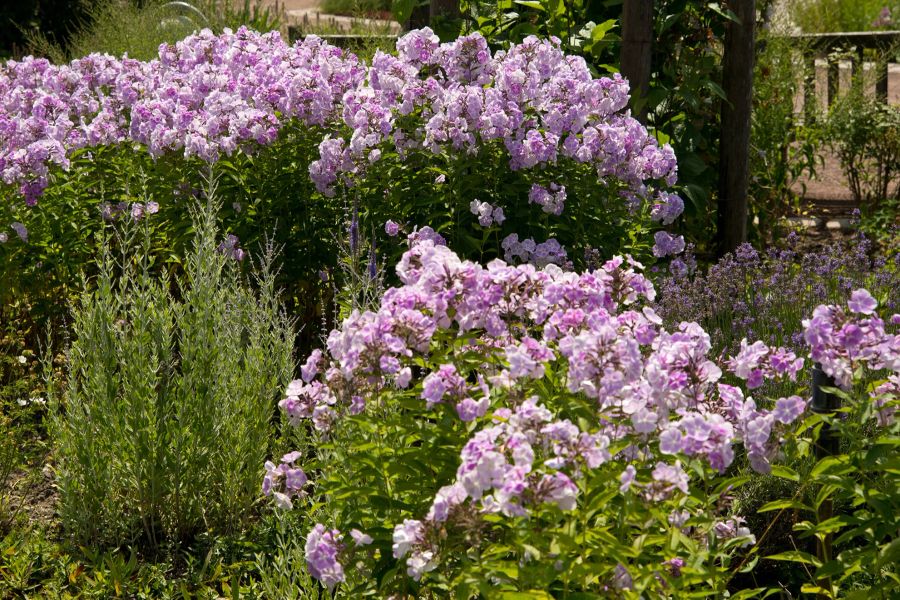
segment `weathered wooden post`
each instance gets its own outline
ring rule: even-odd
[[[840,398],[832,393],[825,392],[822,388],[827,387],[836,387],[834,379],[826,374],[822,369],[820,364],[816,363],[813,368],[812,375],[812,399],[810,408],[814,413],[833,415],[841,406]],[[815,448],[815,456],[817,460],[839,454],[839,439],[836,431],[827,423],[822,426]],[[826,533],[823,538],[816,538],[816,550],[817,558],[824,564],[832,560],[832,533]],[[821,523],[833,516],[833,504],[829,497],[821,503],[817,512],[817,522]],[[831,591],[831,576],[823,578],[817,582],[820,587]],[[819,598],[829,598],[830,596],[823,594],[819,594]]]
[[[430,27],[437,32],[443,29],[444,25],[460,17],[459,0],[430,0]]]
[[[409,30],[420,29],[428,26],[430,19],[430,5],[426,2],[416,2],[405,25],[404,29]]]
[[[622,44],[620,52],[620,72],[631,84],[632,106],[636,108],[634,115],[642,124],[646,124],[648,108],[646,102],[646,97],[649,87],[652,64],[653,14],[653,0],[624,0],[622,16]]]
[[[755,0],[734,0],[728,4],[738,19],[728,23],[724,40],[723,69],[723,87],[727,97],[721,108],[720,165],[717,232],[719,253],[723,254],[734,250],[747,239],[749,168],[749,144],[751,120],[756,15]]]

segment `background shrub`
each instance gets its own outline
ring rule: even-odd
[[[786,3],[792,19],[805,33],[821,33],[851,31],[866,31],[874,29],[895,28],[894,18],[900,17],[898,13],[899,4],[890,0],[801,0]]]
[[[900,110],[876,98],[866,96],[858,81],[849,93],[832,106],[827,119],[826,128],[829,142],[832,149],[839,159],[851,191],[860,208],[870,214],[895,204],[898,196],[898,178],[900,174]]]
[[[797,58],[806,50],[803,44],[775,35],[767,35],[760,40],[758,58],[755,65],[749,160],[750,176],[749,186],[751,219],[757,218],[757,232],[764,239],[771,239],[775,229],[784,219],[799,210],[803,188],[796,192],[793,185],[803,178],[812,177],[820,160],[821,133],[818,127],[798,123],[794,113],[794,99],[799,85],[803,84],[806,74],[799,70]]]

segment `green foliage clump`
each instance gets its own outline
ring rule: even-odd
[[[761,51],[757,59],[754,76],[753,103],[750,143],[750,216],[758,219],[759,234],[763,237],[769,236],[780,221],[799,209],[801,194],[793,187],[802,179],[813,176],[821,159],[819,153],[821,133],[817,127],[800,122],[794,112],[794,99],[800,87],[804,85],[805,75],[797,66],[803,62],[797,60],[807,50],[804,46],[776,36],[766,36],[760,42]]]
[[[382,17],[391,11],[392,3],[390,0],[324,0],[321,5],[321,11],[327,14],[331,14],[357,16],[373,16]]]
[[[900,18],[900,3],[883,0],[801,0],[787,3],[791,19],[805,33],[822,33],[856,31],[866,31],[885,28],[896,29],[895,19]],[[886,18],[881,12],[887,9]]]
[[[900,193],[900,109],[868,95],[863,90],[861,82],[857,82],[847,94],[832,106],[827,118],[826,129],[830,145],[839,159],[853,196],[862,209],[871,214],[893,205]]]
[[[202,0],[179,4],[158,0],[141,1],[135,0],[94,0],[83,10],[85,16],[68,24],[69,32],[63,44],[55,36],[45,34],[43,29],[29,32],[29,43],[36,54],[46,56],[56,63],[61,63],[93,53],[106,53],[116,56],[127,55],[140,61],[157,58],[159,46],[164,43],[174,43],[195,31],[207,27],[218,33],[227,28],[236,29],[244,25],[263,32],[280,28],[282,15],[271,8],[263,5],[260,0]]]
[[[53,431],[57,440],[60,514],[64,526],[80,541],[118,545],[138,540],[153,547],[166,540],[188,540],[207,530],[226,532],[239,530],[246,523],[259,492],[259,467],[267,452],[273,431],[271,402],[292,371],[293,331],[280,306],[274,287],[274,274],[265,262],[255,292],[242,280],[235,262],[218,251],[213,200],[194,216],[195,242],[185,261],[184,274],[173,279],[154,273],[146,232],[131,230],[124,236],[121,257],[115,260],[108,243],[102,247],[96,284],[83,293],[74,313],[65,393],[54,397]],[[128,248],[137,240],[142,241],[137,251]]]

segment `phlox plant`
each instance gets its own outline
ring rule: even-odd
[[[157,58],[146,62],[95,53],[62,66],[31,57],[0,66],[0,229],[13,243],[0,248],[16,269],[68,287],[93,252],[89,237],[103,225],[98,215],[138,202],[143,188],[159,202],[159,254],[173,263],[190,243],[190,197],[201,185],[196,176],[205,164],[221,174],[220,191],[228,231],[250,246],[271,230],[285,249],[284,280],[296,298],[316,297],[317,270],[337,267],[335,240],[350,219],[350,206],[358,206],[361,227],[368,237],[391,219],[408,233],[413,224],[431,225],[467,258],[505,257],[508,261],[579,263],[584,246],[650,256],[647,231],[673,222],[683,210],[681,198],[665,190],[676,181],[676,163],[670,147],[660,145],[627,111],[628,83],[620,77],[594,79],[582,58],[566,55],[555,42],[533,38],[492,55],[480,34],[440,45],[429,29],[409,33],[398,41],[396,56],[379,51],[369,65],[312,35],[290,47],[275,33],[259,34],[243,28],[215,35],[206,29],[175,44],[162,44]],[[31,251],[17,243],[6,223],[22,223],[30,231]],[[380,260],[392,264],[401,250],[379,236]],[[658,254],[677,251],[679,238],[652,248]]]
[[[308,573],[326,588],[357,594],[466,597],[516,592],[537,598],[588,592],[602,597],[695,594],[723,595],[740,569],[752,569],[755,562],[740,557],[756,540],[733,510],[732,496],[750,477],[729,470],[740,452],[757,471],[795,478],[798,474],[773,462],[803,444],[792,441],[823,417],[809,414],[802,386],[782,398],[750,397],[767,380],[795,381],[806,362],[790,350],[745,341],[733,356],[718,363],[710,358],[710,338],[699,325],[686,322],[669,332],[649,304],[656,292],[633,259],[614,258],[593,271],[580,273],[493,261],[486,266],[460,259],[431,230],[419,230],[396,268],[401,286],[387,290],[376,309],[353,312],[306,361],[279,405],[289,421],[320,440],[266,463],[263,490],[282,509],[297,509],[312,514],[304,542]],[[848,356],[882,373],[900,370],[900,342],[873,313],[878,301],[859,289],[847,309],[820,306],[805,330],[812,358],[846,387]],[[868,405],[893,406],[887,387]],[[766,594],[763,588],[743,590],[732,598]],[[863,343],[867,352],[856,358],[853,343]]]
[[[78,273],[91,270],[95,233],[149,194],[159,203],[159,214],[154,221],[154,254],[175,267],[192,244],[190,208],[203,183],[198,174],[213,168],[219,175],[220,214],[227,229],[250,248],[271,233],[286,251],[282,282],[291,281],[290,295],[304,297],[318,267],[329,261],[332,235],[343,204],[318,198],[306,173],[327,122],[333,119],[344,93],[362,80],[363,70],[357,59],[313,37],[290,47],[275,33],[263,35],[244,29],[215,35],[206,30],[175,44],[162,46],[157,60],[143,61],[93,54],[60,66],[36,58],[5,62],[0,69],[0,185],[0,254],[3,258],[4,300],[41,296],[49,288],[56,297],[77,289]],[[21,222],[29,233],[27,241],[18,238],[8,224]]]
[[[684,321],[697,321],[710,333],[713,353],[726,355],[738,352],[744,339],[758,339],[768,344],[784,346],[799,354],[805,352],[807,345],[804,322],[819,305],[844,305],[856,289],[867,288],[888,314],[900,311],[896,290],[900,280],[900,263],[895,253],[878,249],[865,235],[802,252],[800,238],[792,234],[784,247],[760,252],[746,244],[709,267],[699,267],[687,256],[673,260],[668,273],[659,280],[659,295],[655,307],[669,327]],[[787,453],[781,464],[802,474],[799,478],[755,477],[751,483],[736,492],[737,511],[747,518],[748,524],[757,533],[768,531],[758,551],[762,555],[798,548],[807,553],[815,551],[791,528],[799,509],[774,513],[758,509],[783,501],[792,506],[815,506],[821,480],[811,470],[815,464],[811,450],[812,440],[797,445],[797,453]],[[850,416],[839,424],[848,426],[839,438],[852,445],[871,445],[884,431],[872,432],[869,392],[883,381],[882,374],[865,369],[858,371],[852,392],[855,419]],[[776,579],[798,594],[801,583],[809,578],[795,565],[762,561],[757,566],[756,580]],[[760,389],[775,396],[795,393],[796,385],[791,382],[765,381]],[[748,573],[740,581],[744,583],[754,581]],[[809,371],[802,380],[810,381]]]
[[[138,541],[151,549],[167,541],[188,540],[205,531],[232,532],[244,527],[258,496],[257,463],[264,458],[274,432],[271,403],[293,370],[293,330],[282,310],[274,286],[274,274],[265,261],[253,287],[241,275],[237,259],[241,251],[228,239],[217,239],[216,206],[211,183],[207,203],[194,210],[195,245],[186,258],[184,274],[173,278],[155,272],[149,250],[149,224],[154,214],[124,229],[119,239],[120,253],[115,253],[108,242],[103,244],[96,278],[88,282],[73,314],[71,346],[67,349],[67,375],[60,391],[48,381],[53,409],[52,430],[57,448],[55,466],[60,494],[59,512],[65,529],[80,543],[122,545]]]
[[[377,51],[367,71],[366,83],[343,96],[343,126],[319,145],[320,158],[309,166],[318,190],[327,196],[344,190],[359,200],[363,222],[380,224],[390,220],[401,225],[431,225],[463,256],[487,259],[499,256],[510,262],[581,262],[581,251],[587,246],[602,247],[608,252],[624,248],[646,255],[651,252],[645,241],[653,220],[669,225],[683,210],[682,200],[664,189],[676,182],[676,162],[671,147],[661,146],[627,110],[629,86],[621,76],[594,78],[583,58],[565,55],[557,40],[540,40],[533,36],[493,55],[481,34],[468,35],[443,45],[428,28],[409,33],[397,42],[397,56]],[[549,241],[553,248],[537,249]]]

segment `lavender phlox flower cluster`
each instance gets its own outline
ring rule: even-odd
[[[650,305],[656,294],[638,262],[617,256],[590,272],[576,273],[555,266],[511,265],[497,259],[485,265],[463,260],[436,240],[432,231],[416,230],[396,269],[401,285],[386,291],[377,309],[353,313],[328,338],[327,351],[314,351],[301,367],[301,379],[291,382],[281,406],[295,424],[309,418],[319,431],[328,432],[345,415],[363,412],[370,401],[407,388],[423,400],[421,411],[455,410],[461,420],[479,423],[462,448],[455,478],[437,491],[426,514],[394,526],[393,556],[404,561],[408,575],[418,581],[441,564],[442,538],[455,527],[464,527],[488,515],[530,519],[547,510],[573,511],[579,499],[579,484],[589,471],[613,461],[622,465],[617,489],[652,504],[690,493],[690,468],[699,460],[724,473],[733,462],[740,442],[753,469],[768,473],[785,434],[808,412],[808,399],[795,394],[759,401],[745,394],[769,380],[795,380],[806,363],[791,350],[744,340],[736,354],[721,364],[747,385],[743,388],[722,382],[723,370],[711,357],[711,337],[697,323],[683,322],[670,332]],[[885,331],[872,295],[857,289],[847,307],[820,306],[805,327],[813,355],[830,373],[852,372],[859,360],[872,368],[892,371],[871,396],[880,424],[893,422],[900,390],[900,340]],[[546,383],[549,372],[565,391],[595,406],[596,422],[577,425],[531,395],[534,386]],[[324,546],[315,568],[324,581],[340,582],[338,534],[325,541],[323,528],[313,547]],[[721,517],[713,530],[720,539],[753,538],[739,518]],[[267,465],[268,488],[273,490],[291,464]],[[683,528],[691,513],[677,510],[670,515],[671,526]],[[461,349],[448,349],[447,339],[459,339]],[[684,565],[672,563],[673,575]]]
[[[538,244],[531,238],[520,241],[518,234],[514,233],[509,235],[500,243],[504,253],[504,259],[510,263],[530,263],[540,267],[550,264],[561,265],[566,264],[567,252],[557,240],[551,238]]]
[[[407,574],[416,581],[420,580],[423,574],[436,568],[435,552],[430,546],[426,539],[426,526],[419,520],[406,519],[403,523],[395,526],[393,534],[393,556],[398,559],[404,558],[409,554],[406,560],[407,568]]]
[[[707,457],[712,467],[723,473],[732,462],[734,457],[732,442],[735,437],[734,425],[723,416],[715,413],[689,413],[677,421],[672,422],[659,436],[659,448],[661,453],[670,454],[703,455]]]
[[[795,353],[785,348],[777,347],[770,347],[760,341],[749,344],[746,339],[742,339],[738,354],[727,361],[728,369],[738,377],[745,380],[748,388],[753,389],[760,387],[765,380],[787,377],[792,381],[796,381],[797,375],[804,366],[804,359],[797,357]]]
[[[421,241],[430,241],[435,245],[439,245],[446,246],[446,239],[427,225],[421,228],[416,227],[406,238],[411,247]]]
[[[307,477],[304,471],[294,463],[302,457],[299,452],[294,451],[283,456],[278,466],[269,460],[265,464],[266,473],[263,480],[262,489],[263,494],[267,496],[272,495],[277,506],[282,509],[293,509],[292,497],[302,497],[304,493],[304,487],[307,482]]]
[[[279,402],[279,408],[285,413],[292,425],[299,425],[302,419],[312,419],[318,428],[324,431],[328,429],[334,418],[334,412],[331,407],[335,404],[336,400],[328,386],[319,381],[304,382],[303,380],[294,380],[288,386],[285,392],[285,398]]]
[[[886,333],[884,321],[876,314],[877,302],[865,288],[853,291],[846,309],[835,305],[820,305],[813,312],[812,318],[803,321],[805,339],[810,348],[810,358],[821,366],[825,373],[834,378],[838,387],[847,388],[851,385],[854,370],[859,366],[865,365],[874,370],[886,369],[895,373],[900,372],[900,336]]]
[[[679,216],[684,212],[684,202],[677,194],[671,193],[664,190],[661,190],[656,193],[651,214],[651,219],[665,225],[669,225]]]
[[[25,225],[19,222],[14,222],[10,224],[10,229],[12,229],[20,239],[23,243],[28,241],[28,231]]]
[[[478,217],[479,224],[483,227],[489,227],[494,224],[501,225],[505,220],[505,216],[502,207],[498,206],[494,206],[487,202],[482,202],[477,199],[473,199],[470,204],[470,212],[474,215]]]
[[[532,265],[510,266],[497,259],[485,267],[461,259],[446,246],[438,245],[428,236],[411,236],[410,247],[396,268],[403,286],[387,290],[377,311],[354,312],[328,337],[328,355],[316,351],[302,368],[303,379],[291,383],[280,405],[293,424],[311,418],[317,429],[326,433],[341,414],[356,414],[365,409],[366,399],[384,389],[410,387],[416,357],[427,357],[439,331],[480,336],[479,350],[487,357],[482,372],[463,371],[452,359],[423,374],[420,395],[429,411],[444,403],[453,406],[461,419],[468,421],[483,417],[491,405],[491,387],[502,389],[544,377],[547,364],[564,365],[567,390],[596,399],[598,413],[630,423],[626,431],[650,441],[658,439],[662,453],[703,457],[721,471],[733,461],[732,441],[742,438],[763,470],[773,453],[769,435],[776,423],[786,423],[801,407],[779,403],[775,414],[735,395],[730,386],[716,386],[723,372],[708,355],[712,346],[708,334],[695,323],[682,323],[674,333],[663,330],[660,317],[645,302],[653,299],[656,293],[636,262],[616,257],[592,272],[577,274],[549,265],[539,272]],[[758,378],[794,377],[803,363],[790,352],[754,343],[732,360],[731,366],[755,385]],[[529,332],[512,335],[508,320]],[[490,355],[501,361],[489,368]]]
[[[780,450],[778,443],[781,433],[804,414],[809,404],[808,400],[795,395],[777,399],[773,410],[769,411],[759,407],[753,397],[745,397],[742,389],[722,383],[717,386],[720,399],[720,407],[726,417],[733,425],[735,432],[735,440],[739,440],[745,448],[751,467],[758,472],[767,473],[771,470],[771,460],[777,456]]]
[[[426,408],[432,408],[434,404],[442,402],[445,396],[451,396],[460,397],[465,395],[467,390],[466,382],[457,372],[456,367],[452,364],[444,364],[424,378],[422,385],[423,390],[421,396],[426,401]]]
[[[547,187],[537,184],[532,185],[529,192],[529,201],[539,205],[544,212],[558,216],[562,214],[567,196],[565,187],[551,182]]]
[[[145,205],[139,202],[132,203],[130,211],[131,218],[135,221],[139,221],[146,215],[156,214],[159,210],[159,203],[151,201]]]
[[[416,149],[436,154],[449,153],[476,154],[495,141],[503,147],[513,170],[537,168],[565,159],[590,166],[604,183],[619,181],[633,200],[654,202],[656,219],[670,223],[684,208],[678,197],[657,193],[654,182],[672,186],[676,177],[676,160],[670,146],[660,147],[643,126],[626,112],[629,91],[627,81],[619,75],[594,80],[583,58],[565,55],[557,43],[532,37],[492,56],[481,34],[465,36],[442,45],[428,28],[410,32],[397,41],[398,57],[376,52],[365,84],[345,95],[344,123],[351,129],[337,152],[334,143],[320,147],[320,158],[309,167],[319,191],[330,194],[339,178],[350,184],[373,160],[372,152],[387,144],[402,157]],[[548,212],[560,213],[566,190],[554,183],[547,192],[553,197],[535,196],[534,200]],[[402,122],[398,118],[416,114],[415,120]]]
[[[588,273],[567,272],[552,264],[539,271],[532,265],[511,266],[497,259],[485,266],[463,260],[423,230],[410,236],[410,246],[396,267],[402,285],[386,291],[377,310],[353,313],[328,338],[328,352],[315,351],[301,367],[302,378],[290,384],[280,406],[294,423],[310,418],[317,429],[327,433],[343,415],[365,411],[368,400],[392,388],[414,387],[428,412],[450,404],[464,421],[492,417],[463,446],[455,479],[437,492],[426,515],[420,520],[407,519],[394,529],[394,556],[405,561],[408,574],[418,580],[439,564],[441,531],[451,522],[464,523],[482,513],[526,518],[541,508],[575,509],[584,472],[609,462],[648,455],[656,462],[645,480],[631,463],[621,473],[620,492],[636,491],[645,501],[654,502],[689,492],[689,476],[681,461],[698,457],[722,472],[734,461],[734,442],[741,441],[754,468],[765,473],[778,451],[778,436],[805,413],[808,402],[797,395],[777,399],[771,411],[761,407],[739,388],[721,383],[722,370],[708,355],[712,347],[708,334],[695,323],[683,323],[673,332],[664,330],[661,318],[647,305],[656,295],[637,261],[617,257]],[[505,392],[545,377],[550,366],[570,392],[596,401],[597,429],[589,432],[554,413],[534,397],[522,401]],[[746,378],[795,377],[803,363],[792,352],[757,344],[746,344],[728,366]],[[419,368],[446,335],[467,338],[466,351],[477,349],[484,359],[479,366],[455,360],[452,352],[414,381],[412,366]],[[629,436],[630,450],[613,458],[611,443]],[[723,536],[740,529],[734,521],[722,523]]]
[[[386,234],[390,237],[395,237],[399,234],[400,230],[400,225],[393,220],[389,220],[385,222],[384,230]]]
[[[744,518],[739,516],[733,516],[719,521],[714,525],[713,530],[716,537],[720,540],[725,541],[738,538],[745,538],[740,547],[747,547],[756,544],[756,538],[745,524]]]
[[[365,69],[355,58],[311,35],[291,47],[282,41],[277,31],[261,35],[242,27],[236,33],[227,30],[218,36],[206,29],[173,45],[162,44],[158,59],[146,62],[95,54],[58,66],[33,57],[8,62],[0,68],[0,177],[5,183],[18,185],[28,204],[34,204],[48,182],[50,164],[68,168],[71,154],[80,148],[134,142],[144,145],[153,157],[172,151],[211,162],[238,150],[251,151],[260,144],[270,144],[284,125],[296,118],[307,126],[323,126],[337,117],[344,94],[364,81]]]
[[[345,582],[345,572],[339,559],[345,548],[343,541],[343,536],[338,529],[328,530],[323,524],[316,524],[307,535],[305,546],[305,557],[308,570],[311,576],[319,581],[331,591],[340,583]]]
[[[409,554],[406,562],[409,575],[418,581],[425,572],[435,569],[438,550],[429,532],[436,532],[456,515],[465,514],[467,501],[472,501],[468,508],[483,512],[525,517],[531,509],[542,504],[553,504],[564,510],[574,510],[578,491],[575,481],[561,469],[569,469],[576,478],[584,466],[592,470],[610,459],[608,436],[585,433],[568,420],[554,421],[551,411],[530,397],[514,410],[503,408],[496,412],[491,426],[476,433],[466,444],[461,453],[461,461],[455,482],[438,490],[425,520],[408,519],[394,528],[394,556],[399,559]]]
[[[670,498],[676,490],[686,494],[689,489],[689,476],[684,470],[680,461],[676,460],[673,465],[660,461],[656,463],[651,473],[651,480],[644,483],[637,480],[637,471],[633,465],[628,465],[619,478],[620,483],[619,490],[623,494],[632,490],[641,494],[643,498],[649,502],[658,502]]]
[[[659,231],[654,234],[654,244],[652,248],[653,255],[660,258],[671,255],[679,254],[685,250],[685,241],[683,236],[674,236],[664,231]]]

